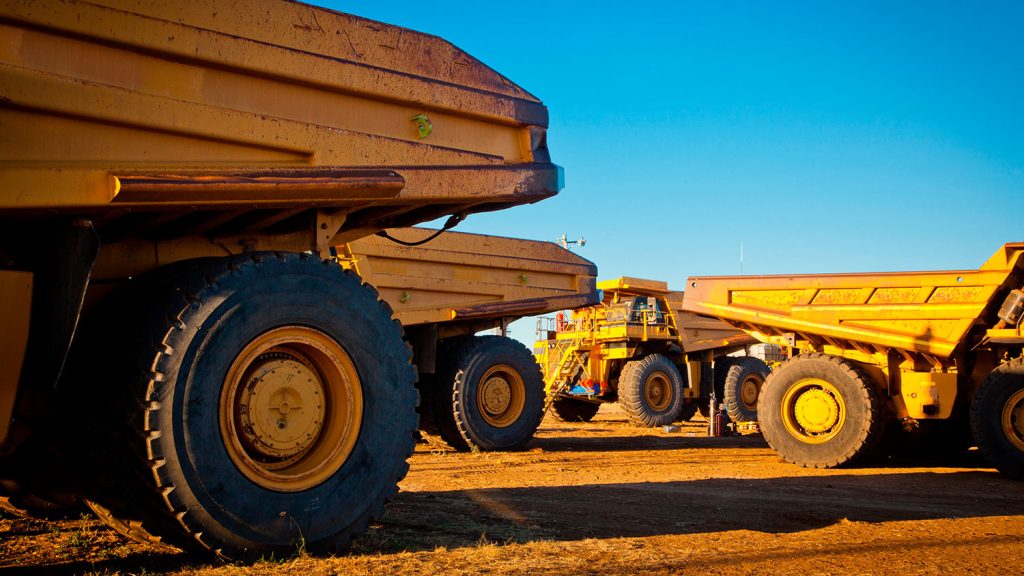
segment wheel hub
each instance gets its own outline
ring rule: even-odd
[[[520,417],[524,410],[526,399],[526,388],[523,379],[515,369],[505,364],[499,364],[489,368],[480,379],[476,392],[476,402],[477,408],[484,421],[491,426],[498,428],[506,428],[514,424]]]
[[[239,352],[228,371],[222,391],[219,405],[222,440],[230,458],[240,472],[262,488],[283,492],[295,492],[305,490],[324,482],[342,467],[355,445],[361,425],[363,402],[359,376],[350,357],[333,338],[315,329],[299,326],[288,326],[271,330],[257,337]]]
[[[1013,394],[1004,405],[1002,412],[1001,419],[1002,427],[1005,435],[1018,450],[1024,451],[1024,388]]]
[[[833,397],[819,388],[807,391],[800,395],[796,402],[795,411],[797,421],[804,430],[811,433],[822,433],[832,428],[838,421],[838,405]]]
[[[756,406],[761,384],[761,379],[754,377],[749,377],[741,384],[740,391],[740,401],[749,409],[756,409]]]
[[[325,412],[322,386],[318,377],[309,366],[294,358],[264,358],[248,380],[239,398],[240,430],[251,450],[268,458],[291,459],[304,453],[318,436],[323,424]]]
[[[506,410],[511,402],[511,388],[509,384],[503,377],[497,376],[488,379],[482,384],[481,391],[485,409],[489,414],[496,415],[500,414]]]
[[[647,403],[653,410],[658,411],[666,409],[672,401],[672,396],[670,391],[669,384],[664,375],[660,373],[656,373],[649,378],[646,383],[644,393]]]
[[[787,431],[802,442],[810,444],[820,444],[832,439],[843,429],[846,416],[845,403],[842,396],[834,385],[824,380],[816,378],[807,378],[796,382],[787,390],[782,399],[782,413],[783,423]]]

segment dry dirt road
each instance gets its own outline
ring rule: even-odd
[[[0,574],[260,574],[489,574],[773,574],[983,574],[1024,574],[1024,485],[1001,477],[973,452],[953,459],[889,458],[859,469],[809,470],[781,462],[757,435],[707,439],[701,422],[687,424],[677,433],[631,427],[614,406],[605,408],[591,424],[567,424],[548,419],[527,451],[516,453],[459,454],[434,444],[419,445],[400,493],[383,518],[346,556],[314,559],[299,553],[289,558],[273,558],[253,564],[212,564],[187,555],[126,542],[89,517],[52,524],[0,517]]]

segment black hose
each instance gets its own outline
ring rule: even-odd
[[[426,243],[436,238],[448,230],[455,227],[467,217],[466,213],[457,213],[449,217],[441,229],[436,231],[435,233],[422,240],[409,242],[398,239],[392,236],[385,231],[381,231],[376,234],[401,245],[408,246],[418,246]]]

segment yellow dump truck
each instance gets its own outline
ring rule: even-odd
[[[1024,480],[1024,370],[1022,320],[1024,313],[1024,243],[1005,244],[977,270],[894,273],[689,278],[683,308],[694,313],[717,317],[763,341],[785,346],[793,356],[772,372],[761,392],[758,406],[761,428],[768,443],[785,459],[804,466],[831,467],[853,462],[870,454],[880,443],[885,425],[899,422],[908,432],[937,422],[946,424],[946,441],[962,446],[968,441],[967,421],[977,444],[1003,474]]]
[[[560,191],[562,171],[551,163],[546,145],[547,109],[537,98],[441,38],[291,1],[253,0],[242,8],[215,0],[172,2],[30,0],[0,4],[0,445],[0,485],[8,498],[57,500],[82,496],[114,527],[138,537],[233,558],[291,551],[301,540],[310,551],[341,549],[379,515],[405,473],[417,426],[414,354],[422,367],[431,364],[429,335],[417,334],[411,351],[387,301],[355,272],[330,262],[331,248],[392,228],[449,216],[446,229],[470,214],[539,201]]]
[[[545,389],[541,372],[528,348],[503,334],[510,322],[521,317],[593,305],[601,300],[596,285],[596,268],[591,262],[553,243],[449,232],[422,245],[407,246],[373,235],[338,248],[338,260],[373,285],[391,306],[413,348],[419,379],[421,426],[458,450],[513,450],[530,441],[544,414]],[[405,243],[416,243],[432,237],[436,231],[412,228],[387,232]],[[501,335],[475,335],[486,330],[500,331]]]
[[[543,329],[533,351],[544,372],[545,383],[554,413],[561,419],[569,421],[589,421],[597,412],[601,403],[619,401],[632,422],[644,426],[659,426],[690,418],[699,410],[707,417],[710,413],[710,397],[714,394],[717,402],[724,402],[735,421],[757,420],[756,405],[760,388],[769,371],[764,362],[752,356],[728,356],[758,341],[743,332],[721,321],[681,310],[684,293],[670,290],[666,282],[625,277],[616,279],[597,282],[603,296],[602,303],[572,311],[571,318],[557,317],[553,329]]]

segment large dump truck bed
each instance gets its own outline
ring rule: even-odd
[[[891,273],[707,277],[690,277],[682,308],[692,312],[718,317],[758,335],[765,340],[793,335],[799,339],[874,352],[894,348],[948,357],[960,346],[976,321],[1003,301],[998,299],[1022,272],[1023,242],[1003,245],[979,270]]]
[[[316,7],[281,0],[160,2],[35,0],[3,3],[0,7],[0,220],[8,227],[65,215],[91,218],[104,240],[142,235],[153,238],[304,229],[312,210],[334,210],[344,221],[326,223],[335,244],[383,227],[410,225],[448,214],[477,212],[537,201],[559,191],[560,170],[550,163],[546,147],[547,110],[538,99],[445,40],[430,35]]]
[[[439,323],[460,323],[526,316],[596,304],[601,299],[596,284],[596,265],[554,243],[475,234],[448,232],[420,246],[403,246],[378,236],[369,236],[348,244],[351,260],[362,278],[374,285],[395,311],[396,317],[406,326]],[[396,237],[410,242],[421,241],[435,232],[422,227],[388,231]]]

